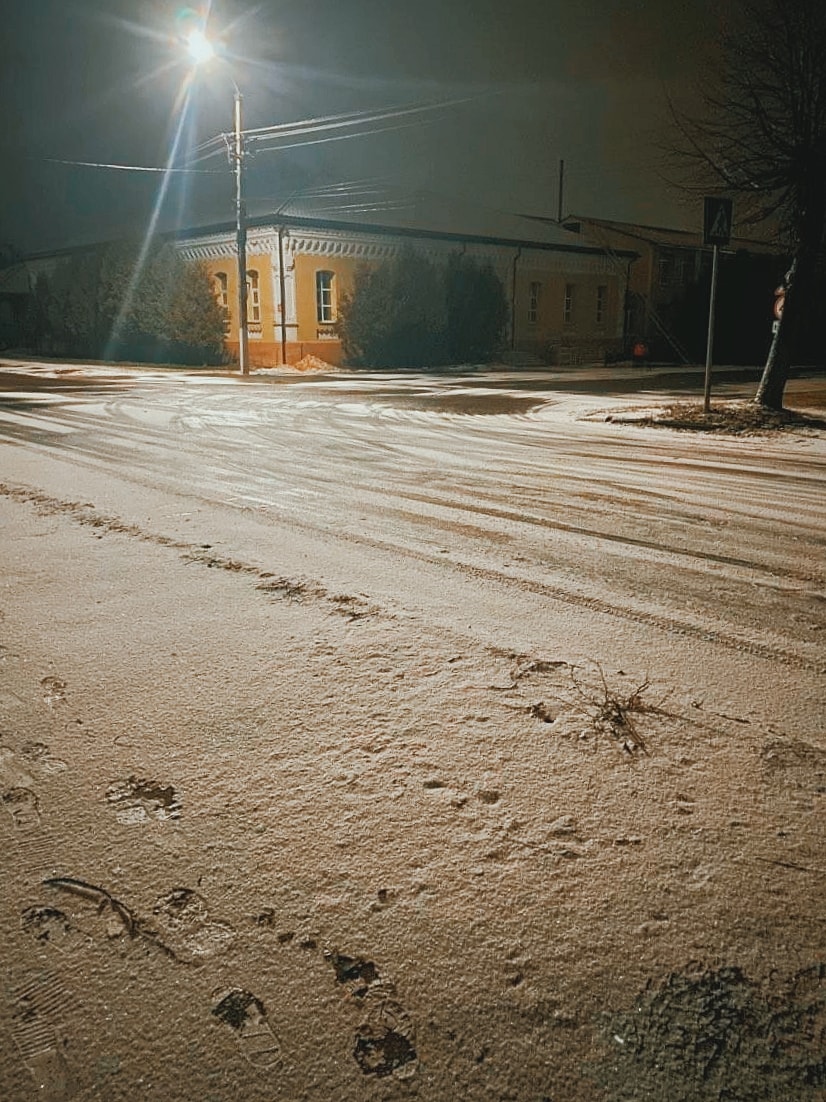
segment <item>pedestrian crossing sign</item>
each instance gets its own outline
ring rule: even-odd
[[[732,201],[726,198],[718,197],[704,197],[704,244],[709,245],[727,245],[730,241],[732,225]]]

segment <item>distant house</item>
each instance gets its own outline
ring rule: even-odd
[[[591,242],[602,246],[609,255],[628,249],[636,251],[639,257],[630,270],[626,328],[630,343],[644,342],[653,358],[686,361],[697,358],[698,340],[704,339],[708,300],[698,297],[698,288],[707,286],[713,250],[703,244],[703,233],[572,215],[563,222],[567,230],[585,235]],[[774,289],[787,263],[779,248],[758,240],[734,237],[722,253],[723,270],[728,262],[737,258],[739,288],[725,296],[717,318],[723,345],[727,328],[739,329],[743,360],[761,359],[760,351],[770,340]]]
[[[434,204],[381,222],[336,216],[294,205],[286,212],[250,219],[248,226],[248,327],[251,365],[263,367],[295,362],[310,354],[337,365],[343,354],[336,326],[341,299],[352,287],[358,265],[376,263],[409,246],[441,261],[457,250],[493,267],[501,279],[510,308],[508,343],[511,358],[525,362],[571,364],[598,361],[618,353],[625,343],[625,309],[629,270],[637,251],[620,247],[608,251],[584,234],[497,212],[473,212],[467,204],[451,209]],[[184,257],[206,263],[227,319],[226,342],[231,355],[238,351],[237,274],[234,226],[227,224],[178,233],[177,245]]]

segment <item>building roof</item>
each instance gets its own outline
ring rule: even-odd
[[[380,198],[372,202],[342,203],[341,196],[297,197],[283,203],[273,211],[264,211],[248,218],[248,227],[282,225],[286,228],[348,230],[364,233],[520,247],[603,255],[606,249],[586,233],[574,232],[556,224],[545,223],[530,218],[447,198],[428,192],[387,194],[383,191]],[[234,231],[234,222],[188,228],[175,234],[178,239]],[[632,259],[637,255],[633,250],[619,250],[615,253]]]
[[[554,221],[516,214],[452,199],[430,192],[408,192],[383,188],[375,195],[344,193],[332,188],[291,197],[269,209],[262,200],[250,200],[248,207],[257,209],[247,216],[247,228],[278,226],[304,231],[317,229],[457,242],[538,249],[589,255],[605,255],[606,248],[598,233],[567,228]],[[159,239],[186,240],[219,234],[235,234],[235,221],[199,224],[158,234]],[[89,250],[110,241],[98,241],[32,254],[23,259],[27,262],[53,262],[58,258]],[[639,256],[633,249],[613,248],[611,253],[629,259]]]
[[[573,226],[580,225],[592,240],[600,241],[600,231],[617,233],[641,242],[669,248],[682,248],[695,249],[705,247],[702,229],[694,231],[596,218],[589,216],[570,215],[564,222],[574,232]],[[732,237],[727,249],[779,255],[785,251],[774,243],[761,240],[738,237]]]

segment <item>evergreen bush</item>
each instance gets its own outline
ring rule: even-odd
[[[363,265],[357,270],[352,293],[342,297],[338,328],[347,362],[353,366],[369,368],[420,368],[491,360],[499,351],[507,317],[507,305],[502,284],[490,266],[481,266],[473,258],[457,253],[450,255],[446,265],[440,265],[411,249],[407,249],[373,267]]]
[[[27,322],[27,338],[31,347],[65,356],[187,364],[215,364],[223,361],[224,318],[204,264],[184,261],[170,244],[152,246],[141,261],[141,249],[136,243],[120,242],[75,253],[60,261],[50,276],[39,275],[31,300]]]

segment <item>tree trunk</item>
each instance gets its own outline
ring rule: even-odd
[[[756,403],[770,409],[778,410],[783,408],[783,393],[795,358],[799,357],[804,326],[817,323],[817,307],[815,295],[818,249],[808,244],[800,247],[786,278],[786,288],[783,313],[778,330],[773,339],[767,360],[755,399]]]
[[[797,306],[797,290],[796,281],[797,258],[795,258],[785,280],[785,292],[783,312],[772,340],[767,359],[754,401],[765,408],[778,410],[782,409],[783,397],[791,366],[793,350],[794,312]]]
[[[784,391],[794,359],[799,356],[804,327],[818,325],[822,304],[819,300],[818,287],[818,272],[823,245],[826,238],[826,195],[821,194],[823,187],[816,187],[815,198],[806,203],[806,213],[799,227],[797,250],[786,278],[786,290],[782,318],[772,343],[755,399],[756,403],[770,409],[782,409]],[[816,177],[819,182],[824,176],[820,172]]]

